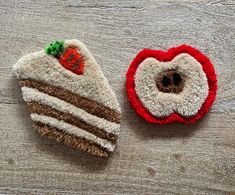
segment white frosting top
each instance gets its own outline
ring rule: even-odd
[[[37,52],[27,55],[23,57],[13,66],[13,70],[18,79],[31,79],[39,81],[46,83],[50,85],[61,87],[65,89],[69,90],[81,96],[98,102],[108,107],[120,112],[120,108],[115,95],[95,60],[85,45],[81,42],[77,40],[66,40],[65,43],[65,47],[69,46],[76,47],[81,55],[84,61],[84,75],[78,75],[66,69],[61,65],[57,59],[52,56],[47,54],[43,51]]]

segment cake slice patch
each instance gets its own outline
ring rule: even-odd
[[[57,41],[47,46],[44,50],[30,54],[21,58],[14,66],[13,70],[18,80],[22,90],[23,97],[31,113],[31,117],[34,122],[34,128],[38,130],[40,134],[82,150],[99,157],[108,157],[115,149],[120,128],[121,111],[115,95],[95,60],[84,44],[77,40],[68,40],[66,41]]]

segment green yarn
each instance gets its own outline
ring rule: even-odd
[[[56,57],[60,56],[61,54],[64,50],[64,41],[54,41],[56,42],[51,43],[45,48],[45,52],[48,54],[53,56]]]

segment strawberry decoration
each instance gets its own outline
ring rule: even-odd
[[[64,41],[57,41],[50,44],[45,48],[45,52],[48,54],[53,56],[59,60],[60,64],[68,70],[69,70],[75,73],[75,74],[82,75],[84,72],[84,62],[80,53],[79,53],[77,48],[69,47],[65,48],[64,45]]]

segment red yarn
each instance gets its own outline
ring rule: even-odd
[[[78,52],[76,48],[71,48],[69,46],[61,56],[59,56],[59,60],[60,64],[64,66],[66,69],[71,71],[75,73],[75,74],[82,75],[84,71],[84,63],[82,57]]]
[[[212,64],[208,58],[198,50],[190,46],[184,44],[177,47],[169,49],[168,51],[145,49],[139,52],[132,62],[127,72],[126,77],[126,88],[127,96],[132,106],[139,116],[143,117],[148,123],[165,124],[175,122],[185,123],[186,124],[193,123],[200,119],[208,112],[214,101],[216,96],[217,86],[217,80],[214,68]],[[201,108],[195,116],[189,117],[184,117],[177,113],[173,113],[166,117],[159,118],[152,115],[143,105],[136,94],[135,87],[134,77],[139,65],[147,58],[152,57],[160,61],[166,62],[171,60],[181,53],[186,53],[190,55],[196,59],[202,66],[203,70],[206,75],[208,80],[209,92],[207,97]]]

